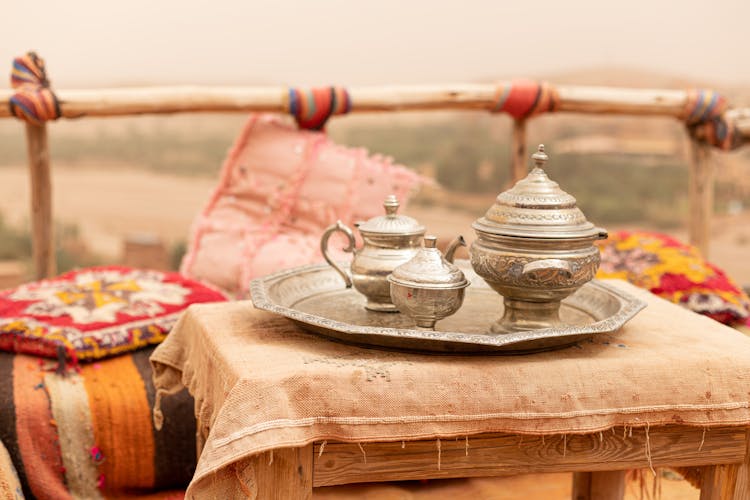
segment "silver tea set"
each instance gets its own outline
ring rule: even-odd
[[[548,158],[542,144],[532,156],[534,167],[526,177],[498,196],[485,215],[471,224],[477,236],[469,251],[472,268],[490,287],[504,298],[504,315],[490,327],[490,333],[499,334],[561,326],[560,311],[561,301],[594,278],[600,262],[599,250],[593,242],[607,237],[607,232],[589,222],[577,206],[575,198],[561,189],[543,170]],[[325,259],[341,276],[348,287],[353,287],[367,299],[366,309],[379,312],[400,312],[410,317],[418,328],[434,329],[436,322],[457,312],[463,304],[465,290],[470,284],[464,274],[453,262],[454,250],[467,244],[460,235],[449,245],[444,256],[436,247],[436,237],[425,235],[426,229],[414,219],[397,213],[399,204],[395,196],[389,196],[384,203],[386,214],[355,225],[361,234],[363,246],[357,250],[354,232],[340,221],[326,229],[321,238],[321,250]],[[349,241],[344,251],[354,253],[350,274],[331,258],[328,249],[329,238],[336,232],[342,232]]]

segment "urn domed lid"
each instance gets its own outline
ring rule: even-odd
[[[523,179],[517,182],[514,187],[498,195],[495,202],[485,215],[474,222],[472,226],[477,232],[492,235],[553,239],[568,239],[589,238],[598,239],[606,236],[606,232],[589,222],[577,205],[574,197],[561,189],[558,183],[551,180],[543,169],[549,158],[544,150],[544,145],[539,145],[537,152],[532,155],[535,165],[531,172]]]
[[[424,237],[424,245],[411,260],[395,268],[389,276],[388,281],[416,288],[435,288],[446,289],[463,288],[470,285],[464,274],[457,266],[447,261],[436,246],[437,237],[429,235]]]
[[[375,217],[357,225],[360,231],[366,233],[373,233],[383,235],[404,236],[424,234],[425,228],[416,219],[403,215],[397,214],[399,206],[399,202],[395,195],[388,195],[384,201],[385,215]]]

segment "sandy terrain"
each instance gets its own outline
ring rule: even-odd
[[[57,220],[76,223],[80,228],[87,244],[96,252],[115,258],[120,254],[123,238],[128,235],[146,233],[157,234],[169,243],[186,239],[192,220],[206,202],[216,181],[210,178],[161,175],[148,171],[121,167],[110,169],[77,166],[73,167],[56,164],[53,170],[54,213]],[[717,218],[712,230],[711,260],[723,268],[741,284],[750,284],[750,211],[736,215]],[[25,166],[0,168],[0,211],[8,222],[18,225],[29,224],[29,199],[28,178]],[[473,234],[470,225],[477,214],[445,207],[411,205],[409,212],[442,238],[449,238],[457,234],[464,234],[470,241]],[[686,239],[685,231],[674,231],[675,236]],[[467,205],[479,205],[476,200],[467,200]]]
[[[123,239],[126,235],[144,233],[157,234],[169,242],[187,238],[191,221],[206,202],[215,183],[214,179],[168,176],[146,171],[121,168],[104,170],[90,167],[67,167],[56,164],[53,170],[53,206],[54,216],[57,221],[78,224],[86,242],[94,251],[110,256],[119,255]],[[0,210],[6,221],[15,225],[29,225],[30,202],[27,170],[23,167],[0,169]]]

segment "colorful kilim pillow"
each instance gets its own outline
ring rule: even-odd
[[[173,326],[182,310],[192,303],[224,301],[226,297],[221,292],[179,274],[112,266],[85,269],[69,272],[52,279],[29,283],[0,293],[0,350],[32,354],[72,361],[101,358],[161,342]]]
[[[600,243],[601,255],[601,264],[597,277],[624,279],[657,295],[726,324],[731,324],[747,319],[750,314],[750,298],[721,270],[703,259],[696,248],[659,233],[621,231],[610,235],[609,239]]]
[[[50,370],[55,361],[40,362],[38,358],[20,354],[0,353],[0,439],[6,448],[22,489],[20,498],[56,499],[181,500],[184,496],[184,489],[192,478],[196,464],[196,422],[194,416],[194,401],[186,389],[161,399],[163,425],[160,430],[155,430],[152,414],[155,392],[149,358],[155,347],[150,346],[134,352],[97,362],[82,364],[79,370],[71,370],[62,375]],[[0,499],[12,498],[3,489],[3,471],[10,477],[0,455]]]

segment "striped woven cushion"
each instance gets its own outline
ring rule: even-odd
[[[149,359],[153,346],[132,354],[82,366],[79,372],[72,371],[64,376],[54,373],[54,362],[28,356],[0,352],[0,439],[5,445],[18,473],[26,498],[46,499],[137,497],[159,490],[168,490],[155,498],[181,498],[183,493],[174,489],[184,488],[190,480],[195,467],[195,424],[192,399],[186,391],[163,398],[164,426],[160,432],[153,429],[152,410],[155,398]]]

